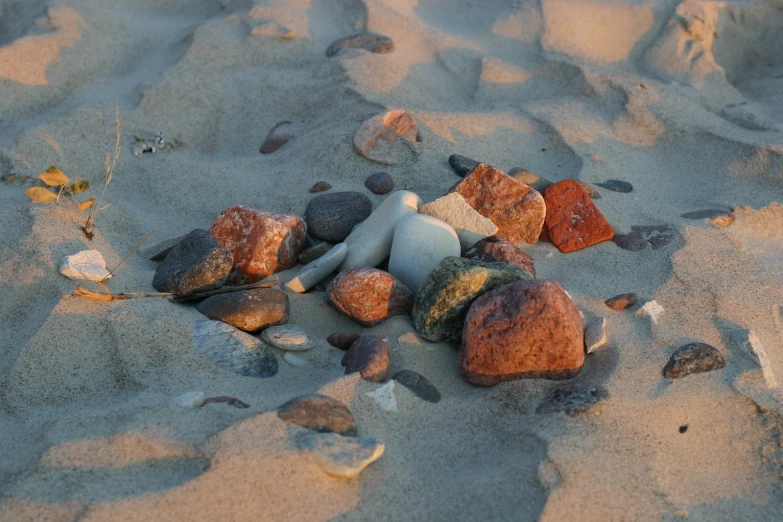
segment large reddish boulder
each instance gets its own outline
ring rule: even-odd
[[[534,259],[513,243],[504,240],[493,238],[489,238],[480,241],[465,253],[464,258],[485,262],[502,262],[512,264],[520,267],[528,271],[535,279],[535,274]]]
[[[461,375],[472,384],[480,386],[492,386],[501,382],[523,378],[568,379],[577,375],[585,362],[582,320],[578,309],[558,282],[550,281],[519,281],[508,284],[486,293],[472,304],[465,322],[459,360]]]
[[[393,316],[404,315],[410,315],[413,305],[414,296],[404,284],[390,274],[381,270],[365,266],[358,266],[346,270],[338,274],[331,282],[327,291],[329,303],[341,312],[347,315],[364,327],[370,327],[380,323]]]
[[[612,227],[595,205],[586,190],[576,180],[566,180],[551,185],[546,189],[544,198],[546,203],[546,226],[550,240],[561,252],[566,253],[576,251],[598,243],[611,240],[614,236],[614,231]]]
[[[448,191],[456,192],[463,196],[467,203],[482,215],[491,220],[499,228],[495,237],[513,242],[522,241],[529,243],[535,243],[540,235],[546,213],[546,208],[543,197],[537,191],[489,165],[483,163],[478,165],[462,180]]]
[[[214,222],[209,232],[216,238],[218,242],[232,251],[234,267],[226,283],[233,285],[249,284],[260,280],[280,271],[294,267],[297,263],[298,255],[307,248],[305,222],[296,216],[269,213],[240,206],[235,206],[224,211]]]

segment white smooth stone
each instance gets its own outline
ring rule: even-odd
[[[308,366],[308,361],[303,358],[298,356],[291,352],[287,352],[283,354],[283,358],[286,362],[295,367],[299,367],[300,368]]]
[[[588,354],[592,353],[607,343],[606,329],[606,318],[600,318],[589,324],[584,333],[585,346]]]
[[[384,410],[388,412],[397,412],[398,410],[396,398],[394,392],[395,381],[390,379],[387,383],[379,387],[374,391],[366,393],[366,395],[374,399],[379,406]]]
[[[205,394],[202,392],[194,391],[184,393],[173,398],[171,402],[185,408],[198,408],[202,406],[206,398]]]
[[[331,475],[346,478],[355,478],[368,466],[380,458],[385,450],[385,444],[373,438],[343,436],[336,433],[313,433],[304,436],[300,441],[300,447],[308,451],[315,462],[322,470]]]
[[[398,221],[394,231],[394,236],[389,261],[388,272],[404,283],[412,293],[416,294],[429,275],[440,263],[444,258],[452,256],[459,257],[461,253],[460,242],[454,229],[446,223],[435,218],[421,214],[415,214],[403,218]]]
[[[279,349],[286,351],[305,351],[313,348],[314,344],[311,338],[301,327],[295,325],[285,324],[287,325],[273,326],[266,329],[261,333],[261,339],[265,342]]]
[[[101,253],[97,250],[84,250],[70,256],[66,256],[61,262],[59,269],[60,273],[71,279],[78,280],[102,281],[110,276],[106,268],[106,263]]]
[[[463,251],[467,251],[481,240],[494,235],[498,231],[498,227],[489,219],[483,216],[467,203],[461,194],[453,192],[420,207],[419,212],[440,220],[450,225],[455,231],[459,239]]]
[[[643,305],[642,307],[637,310],[636,315],[645,315],[649,316],[653,324],[657,324],[659,315],[664,312],[664,308],[660,305],[654,300],[651,300]]]
[[[348,248],[348,253],[337,270],[342,271],[355,266],[376,266],[389,256],[393,239],[395,226],[398,220],[405,216],[417,213],[421,200],[415,193],[402,190],[393,193],[376,208],[367,219],[357,225],[344,241]]]
[[[338,243],[322,256],[303,267],[299,274],[284,285],[287,288],[298,293],[302,293],[310,289],[336,269],[344,260],[348,251],[348,246],[344,243]]]

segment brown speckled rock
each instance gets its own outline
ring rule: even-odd
[[[376,336],[368,335],[364,335],[352,344],[343,357],[342,364],[345,368],[345,374],[359,372],[364,380],[371,382],[378,382],[385,381],[389,375],[390,356],[388,344]]]
[[[546,212],[544,200],[540,194],[528,186],[515,180],[504,173],[483,163],[478,165],[461,181],[448,192],[457,192],[478,212],[489,219],[498,227],[497,238],[515,242],[520,240],[531,244],[537,241],[544,223]]]
[[[493,238],[488,238],[479,242],[464,254],[464,258],[485,262],[501,262],[513,264],[522,268],[530,272],[535,278],[535,271],[534,262],[532,258],[518,247],[512,243],[507,241]]]
[[[414,297],[406,286],[387,272],[366,266],[360,266],[351,268],[342,272],[332,280],[327,290],[329,303],[341,312],[347,315],[362,326],[369,327],[380,323],[392,316],[403,315],[410,315]]]
[[[224,211],[213,223],[210,232],[218,242],[232,251],[234,265],[227,284],[237,285],[253,283],[280,271],[294,267],[297,263],[298,255],[307,248],[305,223],[296,216],[269,213],[240,206],[235,206]]]
[[[606,300],[605,303],[609,308],[616,311],[620,311],[628,308],[636,304],[637,300],[637,295],[634,293],[628,293],[624,294],[621,294]]]
[[[613,240],[614,230],[592,201],[588,194],[576,180],[566,180],[554,184],[548,187],[545,192],[546,210],[546,225],[551,242],[563,253],[573,252],[601,242]]]
[[[461,374],[467,381],[479,386],[492,386],[501,382],[523,378],[569,379],[577,375],[581,369],[585,359],[582,321],[579,311],[558,282],[550,281],[520,281],[492,290],[476,300],[471,307],[465,323],[459,361]]]
[[[289,300],[287,294],[280,290],[270,288],[241,291],[216,295],[208,298],[197,305],[196,309],[210,319],[222,321],[247,332],[257,332],[268,327],[287,323],[289,316]]]

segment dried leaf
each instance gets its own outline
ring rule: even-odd
[[[31,187],[26,190],[25,193],[32,201],[39,203],[49,203],[57,201],[57,195],[43,187]]]
[[[90,208],[94,205],[95,199],[94,197],[86,200],[79,205],[79,209],[82,210],[86,210]]]
[[[51,186],[60,186],[64,185],[71,180],[61,171],[54,166],[51,166],[46,172],[42,173],[38,176],[46,185]]]
[[[89,181],[85,180],[76,180],[68,187],[70,192],[75,195],[80,194],[89,189],[90,185]]]

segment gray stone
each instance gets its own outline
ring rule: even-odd
[[[537,409],[537,414],[543,414],[564,413],[570,416],[579,417],[588,417],[600,414],[604,407],[603,402],[608,397],[608,393],[605,388],[595,385],[572,385],[553,390],[542,402]]]
[[[441,401],[441,394],[434,385],[422,375],[412,370],[403,370],[394,375],[393,379],[408,389],[421,399],[428,402],[435,403]]]
[[[452,154],[448,159],[448,163],[457,175],[464,177],[477,165],[481,163],[465,156],[457,154]]]
[[[325,254],[304,267],[296,276],[283,285],[292,291],[300,293],[307,291],[321,281],[336,269],[342,262],[347,254],[348,250],[347,246],[343,243],[339,243]]]
[[[169,254],[172,249],[184,239],[185,235],[182,235],[177,237],[172,238],[161,241],[149,246],[141,248],[139,252],[141,256],[153,261],[160,262]]]
[[[266,378],[277,374],[279,367],[276,357],[258,339],[227,324],[219,321],[203,320],[196,322],[193,333],[193,340],[195,347],[199,353],[218,366],[243,376]]]
[[[358,266],[376,266],[389,256],[391,249],[394,233],[394,228],[398,220],[405,216],[417,213],[422,200],[415,194],[408,191],[396,191],[389,196],[375,210],[369,217],[354,228],[344,242],[348,248],[348,253],[338,269],[339,271]]]
[[[356,437],[347,437],[332,433],[328,434],[308,434],[301,438],[299,442],[300,449],[308,451],[315,463],[327,474],[343,478],[355,478],[368,466],[379,459],[385,451],[385,445],[374,438]]]
[[[415,294],[430,274],[444,258],[454,256],[459,256],[461,252],[460,243],[456,233],[453,228],[441,220],[421,214],[413,214],[400,219],[396,224],[389,262],[388,271],[405,284],[411,292]]]
[[[285,422],[298,425],[321,432],[334,432],[346,435],[356,435],[356,422],[349,409],[339,401],[330,397],[317,394],[311,394],[298,397],[287,402],[279,407],[277,413],[279,418]]]
[[[346,352],[342,359],[342,364],[345,368],[345,375],[353,373],[359,372],[364,380],[372,382],[379,382],[384,381],[388,378],[390,361],[390,357],[388,344],[376,336],[368,335],[363,335],[355,342],[351,346]]]
[[[339,39],[330,44],[326,51],[326,57],[332,57],[338,54],[340,50],[349,48],[362,49],[373,53],[384,54],[394,51],[394,44],[391,38],[383,35],[368,32],[356,34]]]
[[[625,193],[629,193],[634,189],[631,183],[625,181],[610,179],[605,182],[599,183],[595,183],[596,186],[612,191],[616,192]]]
[[[691,343],[683,346],[676,350],[663,369],[663,376],[670,379],[680,378],[695,373],[709,372],[718,370],[725,366],[725,360],[718,350],[708,344],[702,343]]]
[[[301,327],[294,325],[283,325],[279,326],[273,326],[264,330],[261,335],[261,339],[268,344],[281,350],[288,351],[305,351],[313,348],[314,344],[311,338]]]
[[[308,203],[305,220],[308,233],[318,239],[333,243],[338,243],[344,240],[355,226],[366,219],[372,213],[372,203],[366,196],[358,192],[346,191],[318,195]]]
[[[233,254],[229,249],[221,245],[208,231],[201,229],[196,229],[185,236],[182,240],[166,257],[157,267],[153,281],[154,288],[160,292],[172,292],[176,294],[182,294],[195,291],[206,291],[220,288],[226,280],[233,266]]]
[[[393,179],[391,175],[385,172],[376,172],[367,177],[365,181],[365,185],[369,190],[375,194],[380,195],[386,194],[392,190],[394,186]]]
[[[419,212],[443,221],[452,227],[456,233],[463,251],[467,251],[481,240],[494,235],[498,230],[497,226],[489,219],[483,216],[467,203],[462,195],[456,192],[452,192],[430,203],[425,204],[420,207]]]
[[[250,332],[257,332],[267,327],[284,324],[288,321],[289,313],[289,302],[287,294],[281,290],[270,288],[262,288],[216,295],[208,298],[197,305],[197,310],[209,318],[225,322],[242,330]]]

